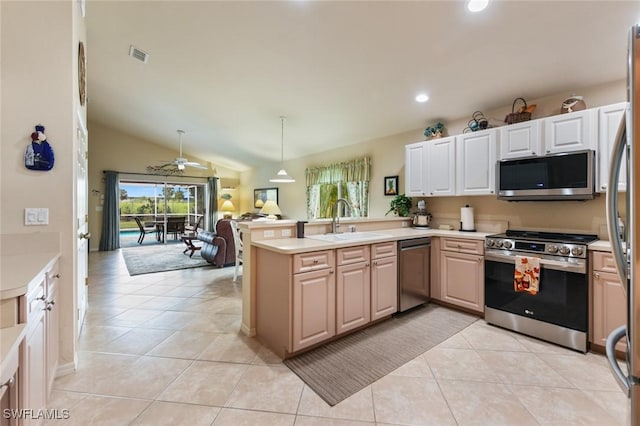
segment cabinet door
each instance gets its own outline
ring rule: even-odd
[[[465,134],[461,135],[456,138],[456,154],[457,158],[456,167],[456,175],[457,195],[489,195],[495,193],[495,178],[497,139],[497,129],[492,129],[483,131]]]
[[[336,296],[336,333],[339,334],[364,325],[370,322],[371,317],[370,314],[371,285],[370,280],[370,265],[369,261],[341,266],[337,267]]]
[[[598,180],[596,188],[598,192],[606,192],[609,176],[609,163],[618,128],[622,117],[629,108],[629,104],[625,102],[598,108],[598,168]],[[623,157],[618,183],[618,189],[622,191],[626,191],[626,157]]]
[[[544,129],[545,135],[544,144],[546,153],[557,153],[584,150],[596,150],[596,121],[594,108],[586,110],[549,117],[544,120]]]
[[[427,142],[417,142],[419,143],[410,144],[405,146],[405,194],[408,196],[424,196],[427,192]]]
[[[455,195],[455,137],[450,137],[433,140],[427,143],[427,187],[429,196],[442,196]]]
[[[611,273],[594,271],[593,276],[593,331],[592,342],[601,346],[605,346],[607,336],[616,328],[627,323],[627,315],[626,298],[620,281],[617,274]],[[615,348],[624,352],[627,346],[621,342]]]
[[[441,296],[443,301],[479,312],[484,312],[484,273],[483,256],[452,252],[445,251],[441,251],[441,271],[442,287]]]
[[[500,127],[500,159],[505,159],[516,158],[539,155],[542,153],[542,120],[533,120]]]
[[[293,352],[323,341],[335,335],[335,276],[333,268],[326,269],[294,275],[293,286],[293,333],[292,344]]]
[[[397,269],[398,269],[397,257],[387,257],[373,260],[371,270],[371,321],[386,317],[398,311],[398,283],[397,279],[398,275]]]
[[[45,316],[43,313],[35,322],[29,325],[30,331],[24,343],[24,348],[21,366],[23,370],[24,375],[21,379],[24,405],[23,407],[36,410],[45,408],[47,395],[45,346],[46,338],[46,331]],[[42,424],[42,419],[35,418],[31,419],[27,418],[25,424],[30,425]]]
[[[46,356],[47,362],[46,366],[47,370],[47,394],[51,391],[55,377],[56,371],[58,365],[59,347],[59,315],[60,307],[56,305],[57,297],[57,283],[51,280],[48,287],[48,302],[46,314]]]

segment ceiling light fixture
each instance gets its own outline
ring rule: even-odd
[[[291,183],[296,182],[294,178],[288,175],[284,168],[284,122],[286,118],[283,116],[280,117],[281,121],[281,169],[278,171],[277,175],[270,179],[270,182],[281,183]]]
[[[429,100],[429,96],[425,94],[420,94],[416,96],[415,100],[420,103],[423,103],[428,101]]]
[[[467,3],[467,9],[471,12],[479,12],[483,10],[488,6],[489,2],[489,0],[469,0]]]

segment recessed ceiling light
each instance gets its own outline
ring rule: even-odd
[[[415,100],[420,103],[423,103],[428,101],[429,100],[429,96],[425,94],[420,94],[416,96]]]
[[[479,12],[483,10],[488,6],[489,2],[489,0],[469,0],[467,3],[467,9],[472,12]]]

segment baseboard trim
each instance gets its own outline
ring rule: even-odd
[[[256,335],[256,330],[255,328],[251,328],[245,324],[243,323],[241,326],[241,331],[246,335],[250,337],[255,337]]]
[[[77,368],[77,366],[75,362],[71,362],[63,364],[59,364],[56,369],[55,376],[56,378],[60,377],[76,372]]]

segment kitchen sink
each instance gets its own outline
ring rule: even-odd
[[[307,235],[306,238],[320,240],[330,242],[364,241],[366,240],[382,238],[387,238],[391,237],[390,235],[381,233],[371,232],[345,232],[347,233],[325,234],[311,235]]]

